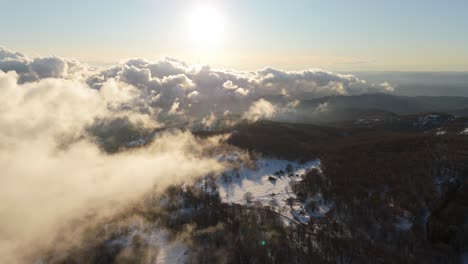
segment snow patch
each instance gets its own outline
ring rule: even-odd
[[[155,228],[149,233],[139,229],[138,227],[134,227],[130,226],[129,228],[133,230],[128,235],[120,237],[108,242],[108,246],[114,247],[115,246],[119,247],[124,248],[131,246],[132,242],[136,236],[140,237],[149,248],[154,249],[157,253],[154,264],[160,264],[173,263],[178,264],[187,263],[188,252],[188,248],[179,241],[177,240],[171,241],[170,237],[169,232],[162,230],[158,228]]]
[[[309,214],[314,217],[318,218],[323,217],[328,213],[334,208],[334,203],[325,201],[321,193],[319,193],[312,197],[307,199],[306,202],[308,209]]]
[[[141,138],[133,141],[128,142],[126,145],[128,147],[139,147],[144,145],[145,143],[146,145],[146,140]]]
[[[370,124],[377,123],[382,121],[382,119],[377,118],[369,119],[361,118],[354,121],[354,124]]]
[[[465,128],[464,130],[459,133],[459,135],[468,135],[468,128]]]
[[[413,223],[410,218],[411,216],[412,215],[408,212],[406,210],[403,214],[403,216],[397,216],[397,220],[395,224],[394,224],[396,228],[403,231],[407,231],[411,229],[413,225]]]
[[[460,263],[463,264],[468,264],[468,252],[464,252],[460,257]]]
[[[418,117],[416,122],[414,124],[415,127],[420,127],[420,128],[429,126],[440,125],[442,122],[442,120],[440,116],[431,114],[432,115],[427,115],[423,117]]]
[[[177,241],[170,242],[169,237],[169,233],[163,230],[155,229],[151,234],[149,241],[152,245],[157,246],[159,250],[156,261],[156,264],[165,264],[174,263],[178,264],[187,263],[188,251],[187,247],[180,242],[176,240]]]
[[[295,219],[303,223],[307,223],[311,217],[306,210],[304,204],[297,200],[297,198],[291,187],[291,183],[301,181],[303,176],[311,169],[316,168],[320,165],[320,161],[316,160],[301,164],[301,163],[284,160],[268,158],[260,158],[255,163],[255,168],[248,167],[242,163],[239,168],[225,171],[217,181],[219,189],[219,194],[223,202],[244,205],[251,205],[255,204],[272,207],[284,216]],[[320,212],[329,211],[324,206]]]

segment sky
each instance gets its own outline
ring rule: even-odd
[[[227,131],[241,122],[255,122],[259,120],[288,121],[317,120],[333,108],[326,97],[382,93],[400,95],[468,95],[468,1],[400,0],[391,1],[377,0],[295,0],[126,0],[0,0],[0,169],[0,263],[35,263],[39,261],[21,261],[25,257],[35,257],[38,249],[50,249],[57,257],[68,256],[70,247],[76,246],[83,252],[81,237],[95,225],[103,226],[100,220],[118,214],[150,192],[160,192],[168,186],[191,182],[204,175],[218,175],[233,164],[222,161],[221,154],[232,154],[227,134],[198,138],[189,131]],[[88,64],[103,65],[107,67],[93,67]],[[431,71],[465,71],[437,73]]]
[[[154,60],[167,56],[194,63],[199,63],[243,70],[252,70],[268,67],[275,67],[287,70],[314,68],[336,71],[468,71],[468,1],[462,0],[439,1],[431,0],[330,0],[326,1],[310,0],[283,1],[277,0],[220,0],[216,1],[160,0],[88,0],[74,1],[52,0],[0,0],[3,12],[0,18],[0,45],[23,52],[31,56],[46,56],[55,55],[101,65],[114,63],[126,58],[142,57]],[[196,15],[201,6],[214,10]]]

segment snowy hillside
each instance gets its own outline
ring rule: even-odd
[[[254,166],[249,166],[235,155],[218,157],[220,160],[227,161],[236,164],[236,168],[223,172],[216,182],[221,200],[225,203],[234,204],[247,205],[268,206],[272,208],[287,219],[294,219],[303,223],[307,223],[311,217],[321,217],[330,211],[334,204],[322,202],[320,193],[304,202],[299,201],[291,186],[295,182],[300,182],[309,170],[320,167],[320,160],[315,160],[303,163],[279,159],[269,158],[260,158],[256,160]],[[313,201],[319,204],[314,210],[306,210],[306,204]]]

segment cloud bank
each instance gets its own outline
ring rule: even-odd
[[[276,111],[275,107],[269,102],[263,99],[260,99],[252,104],[252,105],[244,115],[245,118],[251,121],[257,121],[260,119],[270,119],[275,115]]]
[[[135,90],[136,98],[119,106],[135,109],[142,113],[153,115],[154,119],[164,124],[178,122],[191,122],[214,115],[218,118],[224,117],[227,110],[230,114],[248,117],[248,111],[261,99],[270,102],[276,110],[276,116],[281,115],[281,111],[288,105],[297,100],[302,100],[334,95],[355,95],[367,93],[391,93],[394,89],[387,83],[377,84],[367,82],[349,74],[340,74],[319,70],[285,71],[269,68],[252,72],[245,72],[232,70],[216,69],[206,65],[193,65],[171,58],[164,58],[158,61],[150,61],[143,59],[129,59],[117,65],[106,68],[99,68],[80,63],[74,60],[55,57],[29,58],[23,54],[0,47],[0,70],[5,72],[14,71],[19,75],[18,83],[28,83],[50,78],[76,81],[95,90],[105,89],[106,85],[125,86],[130,86]],[[273,117],[269,115],[263,118]]]
[[[134,87],[112,81],[104,83],[100,90],[91,89],[80,81],[52,78],[41,79],[34,82],[19,84],[21,77],[14,71],[6,73],[0,70],[0,164],[2,168],[0,190],[0,235],[0,263],[16,263],[29,262],[21,258],[39,245],[45,246],[53,242],[56,232],[75,218],[93,212],[103,216],[111,214],[126,204],[137,199],[150,190],[161,190],[171,184],[183,183],[222,169],[222,164],[203,153],[220,145],[218,138],[204,140],[198,139],[188,132],[161,133],[150,143],[143,147],[120,152],[111,155],[102,151],[98,141],[113,137],[123,127],[133,126],[139,130],[152,129],[160,126],[150,113],[145,113],[140,107]],[[96,137],[93,131],[103,129],[109,133]],[[129,109],[124,106],[129,103],[137,107]]]

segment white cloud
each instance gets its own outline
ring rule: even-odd
[[[389,90],[382,86],[368,83],[352,75],[345,75],[319,70],[289,71],[284,71],[268,68],[258,72],[256,77],[262,94],[266,94],[274,92],[277,94],[282,94],[286,93],[295,99],[299,99],[303,96],[313,98],[334,95],[352,95],[370,92],[389,92]]]
[[[34,250],[38,240],[42,246],[47,245],[63,224],[92,210],[102,214],[118,210],[119,206],[136,199],[155,186],[160,189],[173,183],[181,183],[222,168],[216,160],[203,156],[203,149],[218,144],[213,140],[202,141],[187,133],[162,134],[152,143],[142,148],[110,155],[101,151],[87,131],[99,119],[110,120],[124,118],[131,124],[145,128],[152,128],[158,125],[155,119],[151,118],[151,113],[143,113],[144,105],[139,105],[139,92],[135,87],[110,79],[105,82],[100,90],[91,89],[80,81],[54,78],[45,79],[35,82],[18,84],[19,76],[16,72],[0,72],[0,165],[2,169],[0,180],[0,232],[2,236],[0,243],[0,263],[15,263],[29,249]],[[132,108],[127,108],[124,104],[131,104]]]
[[[340,74],[319,70],[285,71],[269,68],[253,72],[244,72],[228,70],[214,69],[208,66],[196,66],[185,63],[172,58],[164,58],[155,62],[142,59],[131,59],[106,69],[99,69],[90,67],[72,60],[55,57],[36,58],[31,59],[21,53],[14,52],[4,48],[0,48],[0,70],[7,71],[12,70],[18,73],[20,83],[34,82],[46,78],[66,79],[84,82],[92,88],[100,90],[103,85],[111,80],[120,85],[131,85],[138,89],[138,98],[126,105],[131,108],[138,107],[140,111],[156,113],[160,122],[167,122],[170,115],[185,121],[200,119],[212,113],[218,114],[226,110],[233,114],[240,114],[247,111],[252,102],[264,98],[275,104],[279,100],[270,100],[270,98],[283,98],[289,102],[294,101],[333,95],[351,95],[367,93],[383,92],[388,93],[393,91],[393,87],[387,83],[377,84],[367,82],[352,75]],[[277,105],[277,109],[292,109],[285,104]]]
[[[202,124],[206,127],[204,128],[210,129],[212,128],[217,120],[217,118],[214,113],[211,113],[211,114],[207,116],[202,119]]]
[[[223,88],[227,89],[228,90],[235,90],[239,88],[236,84],[235,86],[232,81],[229,80],[227,81],[223,84]]]
[[[190,93],[186,96],[190,99],[195,99],[199,96],[199,92],[198,91],[194,91]]]
[[[0,70],[5,72],[14,71],[19,74],[20,77],[18,81],[22,83],[35,81],[46,78],[56,78],[75,79],[79,79],[90,75],[93,69],[86,65],[70,59],[65,59],[53,56],[54,57],[42,57],[31,59],[19,52],[14,52],[0,46]]]
[[[237,94],[241,96],[247,96],[249,94],[249,90],[247,90],[243,88],[238,88],[235,90],[236,94]]]
[[[275,115],[276,111],[275,107],[269,102],[266,100],[262,98],[252,104],[246,113],[244,113],[244,118],[254,122],[259,120],[262,119],[269,119],[273,117]]]
[[[169,111],[169,114],[172,115],[182,114],[182,112],[180,110],[180,103],[178,101],[174,101]]]
[[[30,64],[32,71],[36,73],[39,79],[48,78],[62,78],[66,75],[67,71],[67,63],[63,60],[57,57],[50,57],[46,58],[38,58],[33,60]]]
[[[323,113],[328,111],[329,109],[329,103],[327,102],[323,102],[325,103],[320,103],[316,108],[314,112],[317,113]]]

